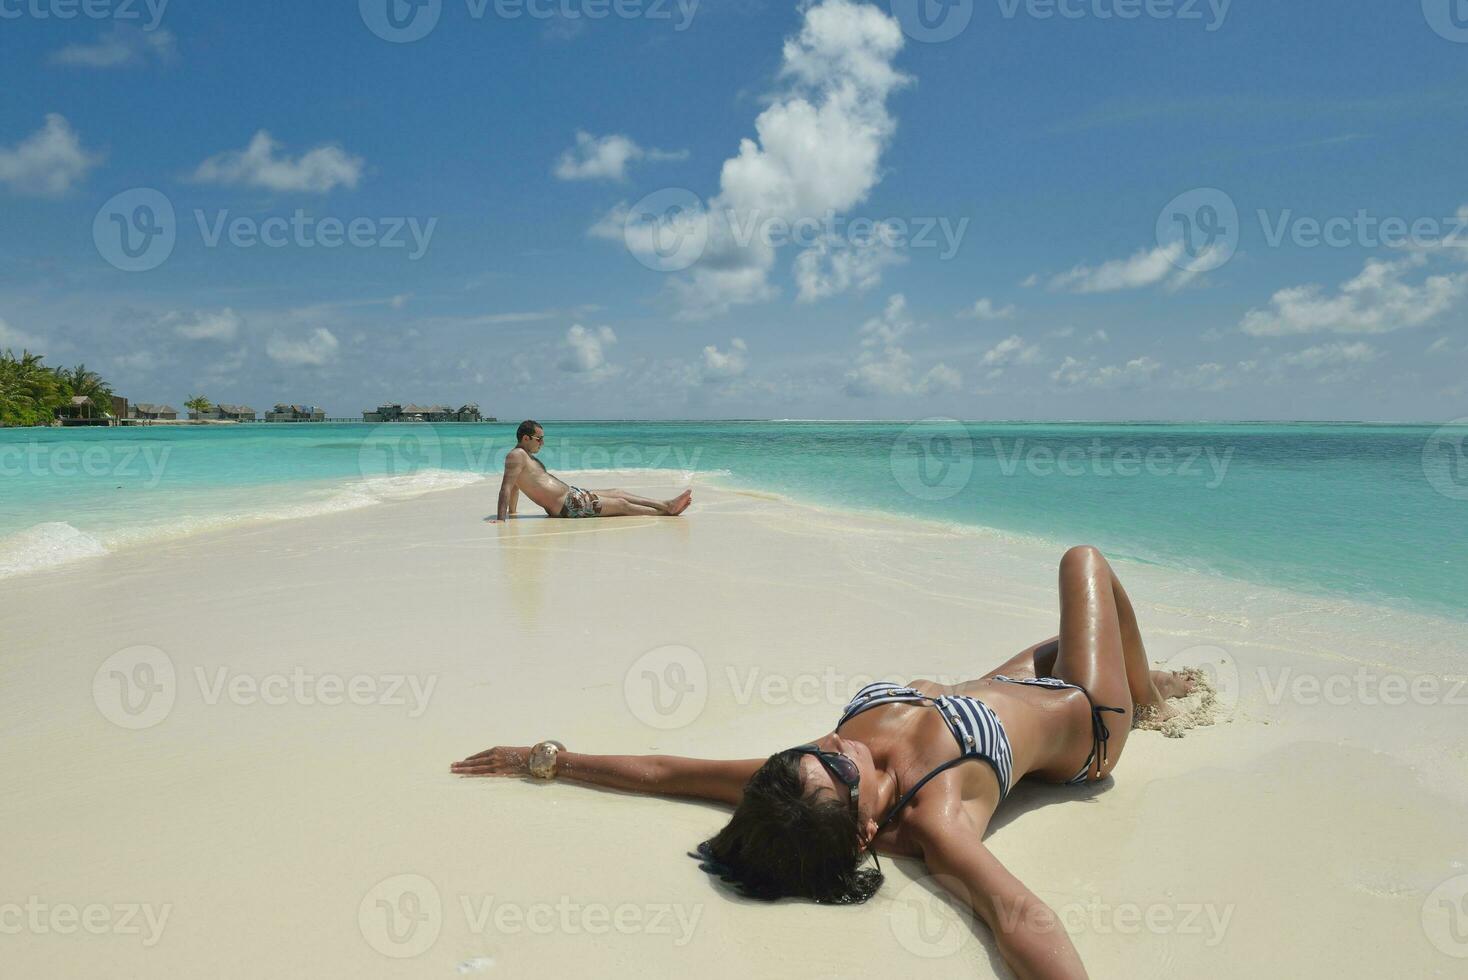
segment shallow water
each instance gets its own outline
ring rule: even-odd
[[[542,459],[552,471],[653,469],[672,484],[687,478],[776,493],[817,505],[875,510],[964,526],[986,527],[1060,544],[1091,542],[1123,558],[1214,573],[1248,581],[1468,618],[1468,427],[1348,424],[1116,424],[964,423],[936,419],[923,423],[751,422],[549,422]],[[492,509],[500,463],[513,440],[513,425],[263,425],[0,431],[0,576],[85,558],[136,542],[247,522],[350,509],[487,476],[486,511]]]

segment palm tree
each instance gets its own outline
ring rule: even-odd
[[[186,408],[200,416],[212,411],[214,407],[213,403],[206,397],[202,395],[193,395],[185,403]]]
[[[110,386],[98,375],[81,365],[70,371],[46,367],[41,356],[24,349],[19,356],[9,349],[0,353],[0,425],[33,425],[51,423],[58,408],[69,404],[72,397],[78,395],[89,397],[104,410],[108,407],[111,396]]]

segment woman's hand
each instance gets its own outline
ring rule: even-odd
[[[528,765],[531,751],[530,746],[496,746],[451,764],[451,772],[466,776],[530,776]]]

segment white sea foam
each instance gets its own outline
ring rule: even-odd
[[[217,509],[147,523],[126,524],[87,534],[64,522],[45,522],[0,540],[0,578],[29,573],[88,558],[99,557],[119,549],[245,525],[307,518],[343,512],[469,485],[486,479],[482,474],[461,471],[427,470],[412,475],[370,478],[343,485],[308,488],[292,485],[259,488],[248,492],[252,498],[290,494],[292,503],[272,506]],[[236,488],[226,498],[214,497],[211,505],[220,508],[237,501],[244,492]],[[196,500],[208,508],[212,500],[194,492],[179,500],[182,507]]]
[[[0,579],[105,554],[109,551],[100,541],[65,522],[46,522],[0,539]]]

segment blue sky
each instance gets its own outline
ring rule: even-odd
[[[87,361],[135,401],[311,402],[347,416],[386,400],[477,403],[500,418],[810,417],[1447,419],[1468,415],[1468,249],[1463,166],[1468,105],[1468,5],[1455,0],[1289,4],[1242,0],[972,0],[797,4],[735,0],[453,0],[238,4],[110,0],[0,0],[0,205],[0,346],[29,346],[60,362]]]

